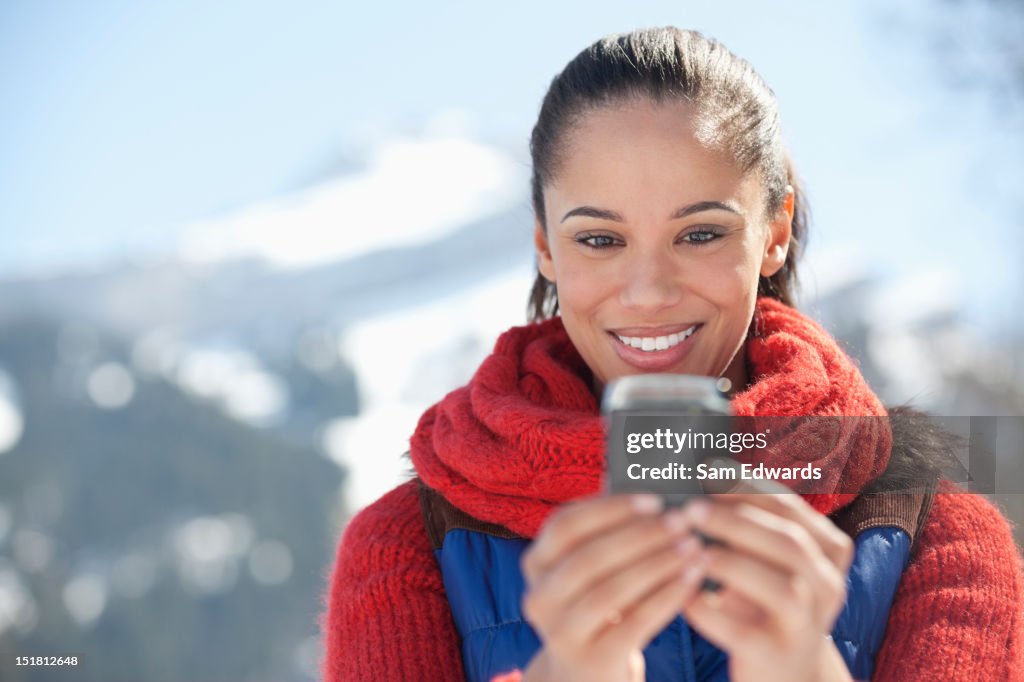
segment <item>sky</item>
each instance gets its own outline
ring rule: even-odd
[[[985,314],[1002,316],[1024,300],[1014,253],[1019,252],[1021,209],[1012,189],[1023,184],[1019,134],[1001,125],[978,94],[954,91],[935,66],[928,19],[939,2],[916,1],[891,11],[884,2],[649,2],[596,4],[591,2],[473,3],[202,2],[148,3],[8,0],[0,12],[0,278],[86,267],[116,259],[175,252],[186,227],[294,191],[355,167],[389,138],[454,119],[476,139],[503,146],[526,165],[526,140],[548,82],[574,54],[601,35],[641,26],[671,24],[702,30],[752,62],[778,95],[786,138],[810,193],[815,220],[810,253],[841,253],[882,274],[924,269],[944,276]],[[810,285],[835,273],[813,271]]]

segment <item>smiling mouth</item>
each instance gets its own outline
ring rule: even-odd
[[[668,335],[648,336],[628,336],[611,332],[624,345],[646,352],[656,352],[670,349],[681,343],[698,329],[702,325],[696,324],[677,332]]]

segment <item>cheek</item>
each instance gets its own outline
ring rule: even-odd
[[[580,258],[562,258],[556,269],[559,304],[563,316],[586,312],[615,294],[615,280],[609,268],[605,267],[602,263]]]
[[[718,320],[712,329],[717,337],[717,352],[721,355],[715,363],[715,371],[725,372],[724,363],[728,363],[745,337],[755,308],[759,281],[759,261],[751,249],[743,249],[735,253],[728,264],[723,262],[709,282],[705,296],[717,310]]]
[[[688,288],[719,307],[728,308],[756,298],[759,276],[759,264],[748,249],[724,250],[713,258],[693,260],[686,269],[685,281]]]

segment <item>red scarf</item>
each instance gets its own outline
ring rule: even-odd
[[[557,317],[540,323],[511,328],[499,338],[491,355],[485,359],[468,385],[452,392],[423,414],[411,439],[411,459],[420,478],[456,506],[480,520],[499,524],[525,537],[533,537],[547,516],[563,502],[597,493],[602,487],[606,430],[590,383],[591,375]],[[851,361],[826,332],[809,318],[777,301],[763,297],[757,301],[755,330],[745,345],[750,386],[731,400],[736,416],[885,416],[885,410]],[[814,489],[831,493],[804,496],[817,510],[829,514],[852,501],[858,491],[884,471],[891,451],[891,435],[882,420],[838,420],[837,432],[830,434],[824,455],[814,460],[826,474]],[[767,466],[791,465],[794,458],[769,450],[762,459]]]

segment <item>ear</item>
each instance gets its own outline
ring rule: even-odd
[[[536,252],[538,269],[541,275],[551,283],[555,283],[555,274],[550,247],[546,233],[539,219],[535,219],[534,241]]]
[[[765,277],[770,277],[780,270],[785,263],[792,234],[792,223],[794,210],[795,194],[793,188],[787,185],[783,207],[772,218],[768,225],[768,232],[766,236],[760,274]]]

